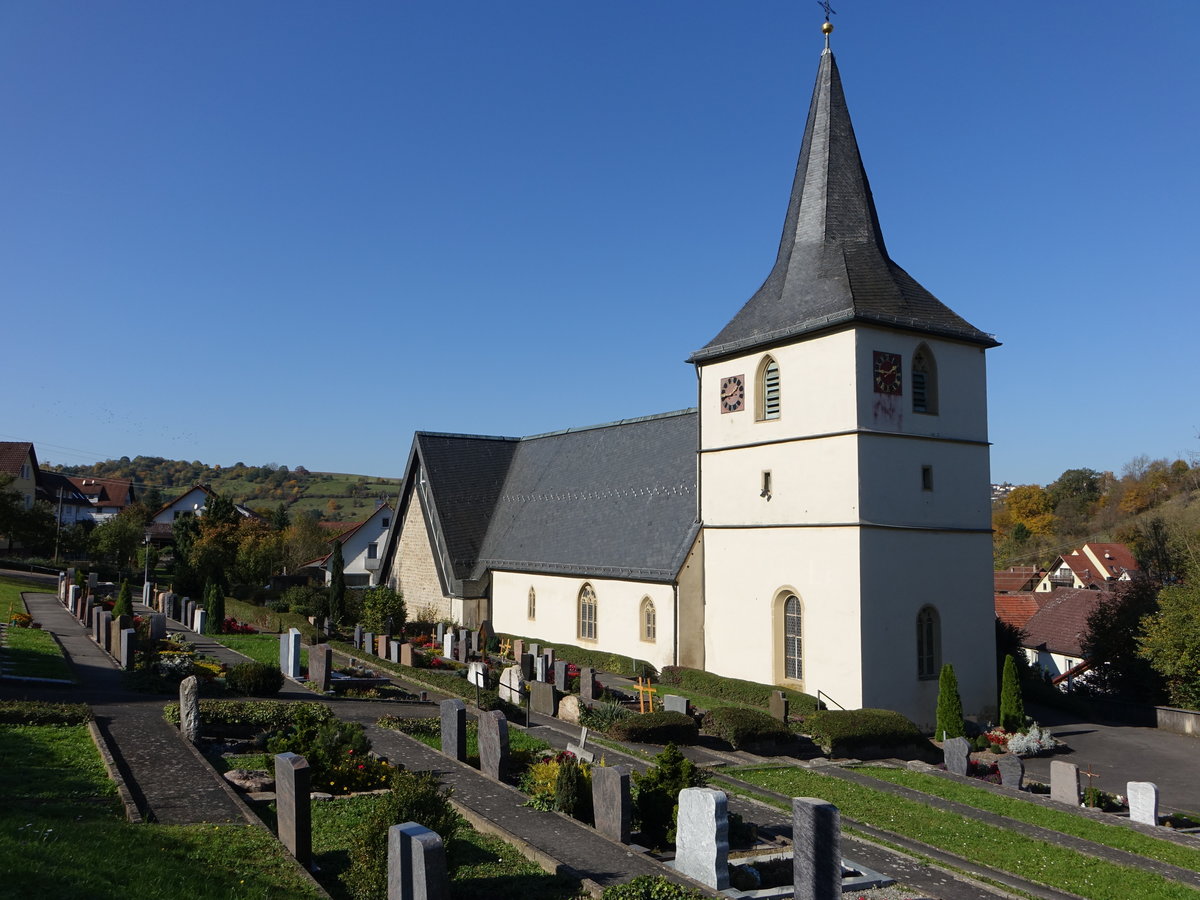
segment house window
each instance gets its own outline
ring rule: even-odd
[[[367,547],[367,559],[378,559],[378,544],[375,542],[370,542]]]
[[[536,618],[536,596],[535,589],[531,586],[528,593],[527,608],[527,617],[532,620]]]
[[[581,639],[596,640],[597,636],[597,598],[594,590],[590,584],[585,583],[580,591],[578,601],[578,635]]]
[[[802,610],[799,598],[794,595],[788,595],[784,603],[784,642],[785,678],[801,681],[803,677],[802,654]]]
[[[640,614],[641,632],[641,638],[643,641],[656,642],[656,611],[653,601],[648,596],[642,599]]]
[[[29,463],[21,464],[20,473],[20,479],[27,479],[30,477],[29,472]]]
[[[922,489],[925,491],[933,491],[933,467],[930,465],[923,465],[921,468],[921,475]]]
[[[384,529],[390,527],[390,518],[382,518],[381,524]]]
[[[934,358],[928,347],[922,343],[914,354],[912,365],[912,412],[934,415],[938,412],[937,368]]]
[[[931,606],[925,606],[919,612],[916,620],[917,636],[917,677],[922,680],[935,679],[939,677],[941,665],[940,646],[940,620],[936,609]]]
[[[778,363],[770,356],[765,356],[761,363],[756,381],[756,411],[757,419],[761,421],[780,419],[781,403],[780,375]]]

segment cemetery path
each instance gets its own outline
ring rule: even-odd
[[[165,697],[129,691],[122,686],[121,673],[112,659],[88,636],[82,624],[60,604],[54,594],[28,592],[22,595],[35,619],[59,638],[81,687],[49,694],[45,690],[16,695],[63,701],[82,701],[88,703],[138,806],[148,821],[171,824],[244,822],[243,815],[210,768],[185,745],[175,729],[162,716]]]

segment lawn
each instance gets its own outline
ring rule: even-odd
[[[278,634],[222,634],[210,636],[216,641],[256,661],[275,666],[279,665],[280,659],[279,655],[280,639]],[[308,656],[306,645],[301,644],[301,666],[307,666]]]
[[[51,634],[40,629],[8,626],[4,631],[3,645],[0,649],[0,656],[11,670],[8,674],[16,676],[57,679],[75,681],[60,647]]]
[[[20,726],[0,725],[0,871],[4,872],[3,892],[8,896],[87,897],[93,900],[125,900],[129,897],[178,898],[183,884],[190,900],[223,900],[227,898],[315,898],[319,896],[288,862],[280,845],[262,829],[241,825],[201,826],[131,825],[125,821],[119,802],[85,726]]]
[[[848,818],[905,836],[988,866],[1094,900],[1127,900],[1132,897],[1153,897],[1157,900],[1198,900],[1200,891],[1143,870],[1126,867],[923,804],[815,772],[791,768],[751,767],[730,772],[738,778],[789,797],[818,797],[837,806]],[[778,798],[764,798],[774,805],[785,808]]]

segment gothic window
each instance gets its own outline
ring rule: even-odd
[[[597,598],[594,590],[590,584],[585,583],[580,591],[578,601],[578,635],[581,639],[596,640],[597,636]]]
[[[938,391],[936,361],[928,347],[922,343],[914,354],[912,365],[912,409],[914,413],[938,414]]]
[[[918,678],[923,680],[939,678],[941,665],[940,642],[940,619],[935,608],[931,606],[925,606],[919,612],[917,618],[917,670]]]
[[[640,612],[641,640],[649,642],[656,642],[656,610],[653,602],[650,597],[646,597],[642,600]]]
[[[528,593],[527,617],[530,619],[536,619],[536,596],[535,589],[531,586]]]
[[[803,676],[802,653],[802,609],[800,599],[794,595],[788,595],[784,603],[784,642],[785,678],[802,681]]]
[[[780,419],[781,402],[780,373],[778,363],[769,355],[764,358],[760,364],[756,381],[756,411],[757,419],[761,421]]]

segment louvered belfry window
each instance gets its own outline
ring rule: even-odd
[[[778,364],[772,357],[767,357],[763,362],[758,386],[760,399],[759,418],[763,420],[773,420],[780,418],[781,404],[780,373]]]
[[[579,637],[584,639],[595,640],[597,636],[597,600],[595,592],[590,584],[585,584],[580,591],[578,605]]]
[[[802,655],[802,612],[800,600],[794,595],[789,595],[785,601],[784,608],[784,637],[785,675],[787,679],[802,680],[803,676]]]
[[[928,348],[922,344],[917,350],[913,357],[911,377],[912,409],[914,413],[937,414],[937,377],[936,362]]]

